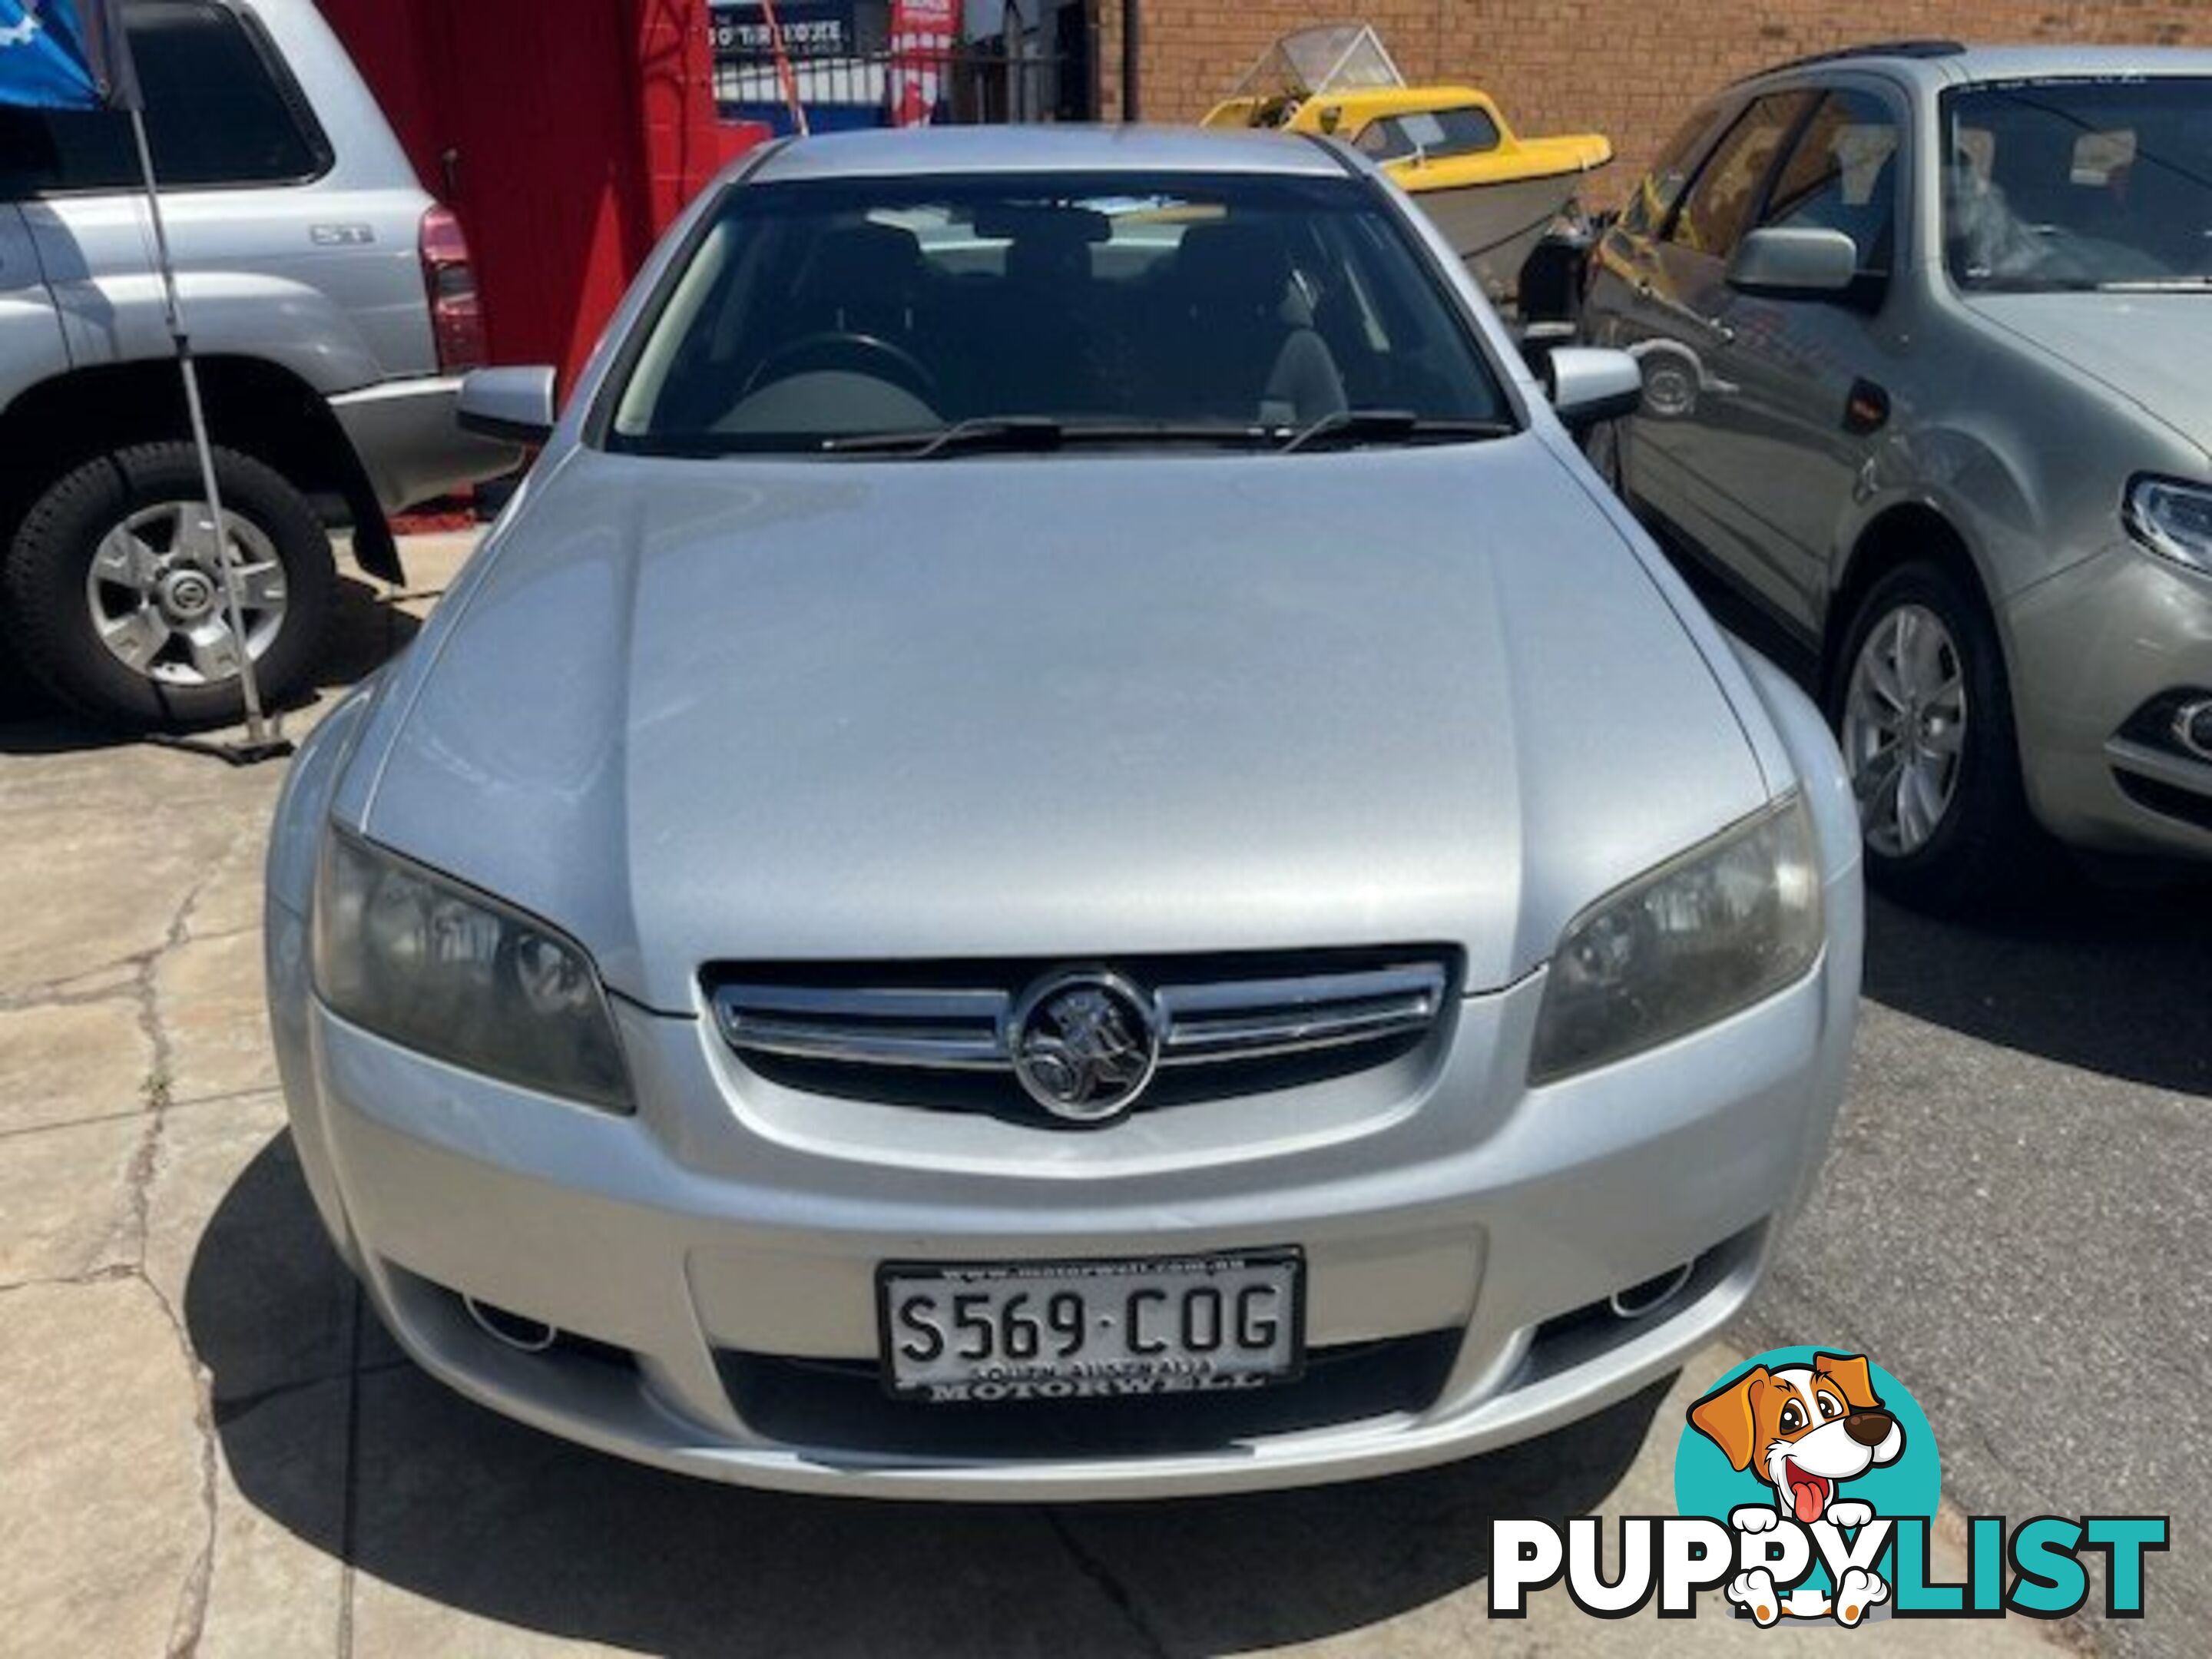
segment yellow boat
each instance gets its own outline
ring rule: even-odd
[[[1267,128],[1335,137],[1359,148],[1415,198],[1496,301],[1514,301],[1522,265],[1556,221],[1577,211],[1583,177],[1612,160],[1613,144],[1601,133],[1522,138],[1515,133],[1493,99],[1480,89],[1463,86],[1407,86],[1372,27],[1363,24],[1335,24],[1299,31],[1278,39],[1231,96],[1204,116],[1204,125]]]

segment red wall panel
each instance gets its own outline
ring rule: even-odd
[[[704,0],[320,0],[382,102],[428,187],[459,212],[477,263],[494,362],[554,362],[573,377],[656,236],[720,165],[757,140],[750,131],[716,122]]]
[[[437,9],[417,0],[319,0],[319,8],[345,43],[356,64],[374,91],[427,188],[442,193],[434,87],[428,70],[431,59],[425,24]]]

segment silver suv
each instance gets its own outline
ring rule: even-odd
[[[269,696],[295,690],[313,671],[336,587],[329,524],[351,523],[353,558],[370,574],[396,581],[402,574],[386,514],[508,469],[518,452],[460,434],[452,417],[459,374],[481,356],[477,302],[458,223],[422,190],[371,94],[310,0],[130,0],[127,16],[209,412],[232,544],[243,562],[245,631]],[[0,618],[7,649],[55,695],[97,717],[131,723],[195,723],[232,717],[240,707],[236,643],[219,600],[218,571],[149,246],[149,216],[124,117],[0,109]]]
[[[1595,252],[1587,318],[1595,341],[1634,352],[1644,368],[1644,406],[1594,440],[1594,458],[1642,513],[1819,651],[1824,697],[1855,778],[1875,879],[1914,902],[1968,903],[2017,882],[2045,830],[2081,849],[2212,858],[2212,52],[1978,48],[1932,42],[1856,50],[1790,65],[1729,88],[1692,116]]]

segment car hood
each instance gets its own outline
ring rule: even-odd
[[[1142,953],[1444,942],[1464,949],[1471,988],[1504,985],[1548,957],[1574,910],[1766,799],[1765,779],[1709,663],[1622,534],[1539,439],[1528,435],[1474,446],[1316,456],[981,458],[931,462],[684,462],[578,452],[533,484],[441,629],[381,764],[362,825],[374,838],[556,922],[592,951],[611,986],[652,1007],[694,1010],[701,965],[726,959],[1012,957],[1091,960]]]
[[[2212,448],[2212,295],[2057,293],[1979,295],[1969,301],[1975,312],[2138,404],[2199,447]]]

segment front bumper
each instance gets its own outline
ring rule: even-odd
[[[351,444],[379,502],[387,513],[394,513],[516,470],[525,458],[522,448],[464,432],[454,419],[461,376],[396,380],[330,398],[331,406]]]
[[[533,1096],[399,1049],[329,1014],[308,988],[304,924],[280,907],[269,913],[270,1000],[296,1140],[319,1208],[399,1342],[428,1370],[492,1407],[572,1439],[671,1469],[760,1486],[896,1497],[1050,1500],[1255,1489],[1378,1474],[1456,1458],[1534,1436],[1597,1410],[1666,1373],[1741,1308],[1819,1163],[1843,1090],[1859,977],[1855,877],[1828,953],[1808,979],[1712,1029],[1635,1059],[1535,1092],[1519,1086],[1542,979],[1463,1000],[1404,1098],[1324,1134],[1194,1156],[1166,1108],[1097,1135],[1057,1135],[1018,1171],[981,1159],[877,1157],[751,1091],[708,1022],[619,1011],[642,1109],[623,1118]],[[1058,1433],[957,1434],[945,1407],[884,1401],[867,1372],[877,1352],[873,1272],[878,1261],[1144,1257],[1287,1244],[1305,1252],[1310,1374],[1327,1382],[1295,1411],[1262,1390],[1259,1414],[1196,1431],[1192,1395],[1129,1401],[1177,1431],[1101,1446]],[[542,1355],[503,1347],[465,1316],[461,1295],[552,1324],[572,1336]],[[1604,1297],[1687,1262],[1690,1281],[1662,1310],[1632,1322],[1603,1313]],[[1410,1395],[1406,1368],[1433,1367]]]
[[[2043,826],[2069,844],[2116,854],[2212,860],[2212,765],[2128,729],[2132,717],[2160,696],[2194,689],[2212,696],[2212,581],[2121,540],[2014,597],[2008,615],[2015,718],[2029,799]]]

